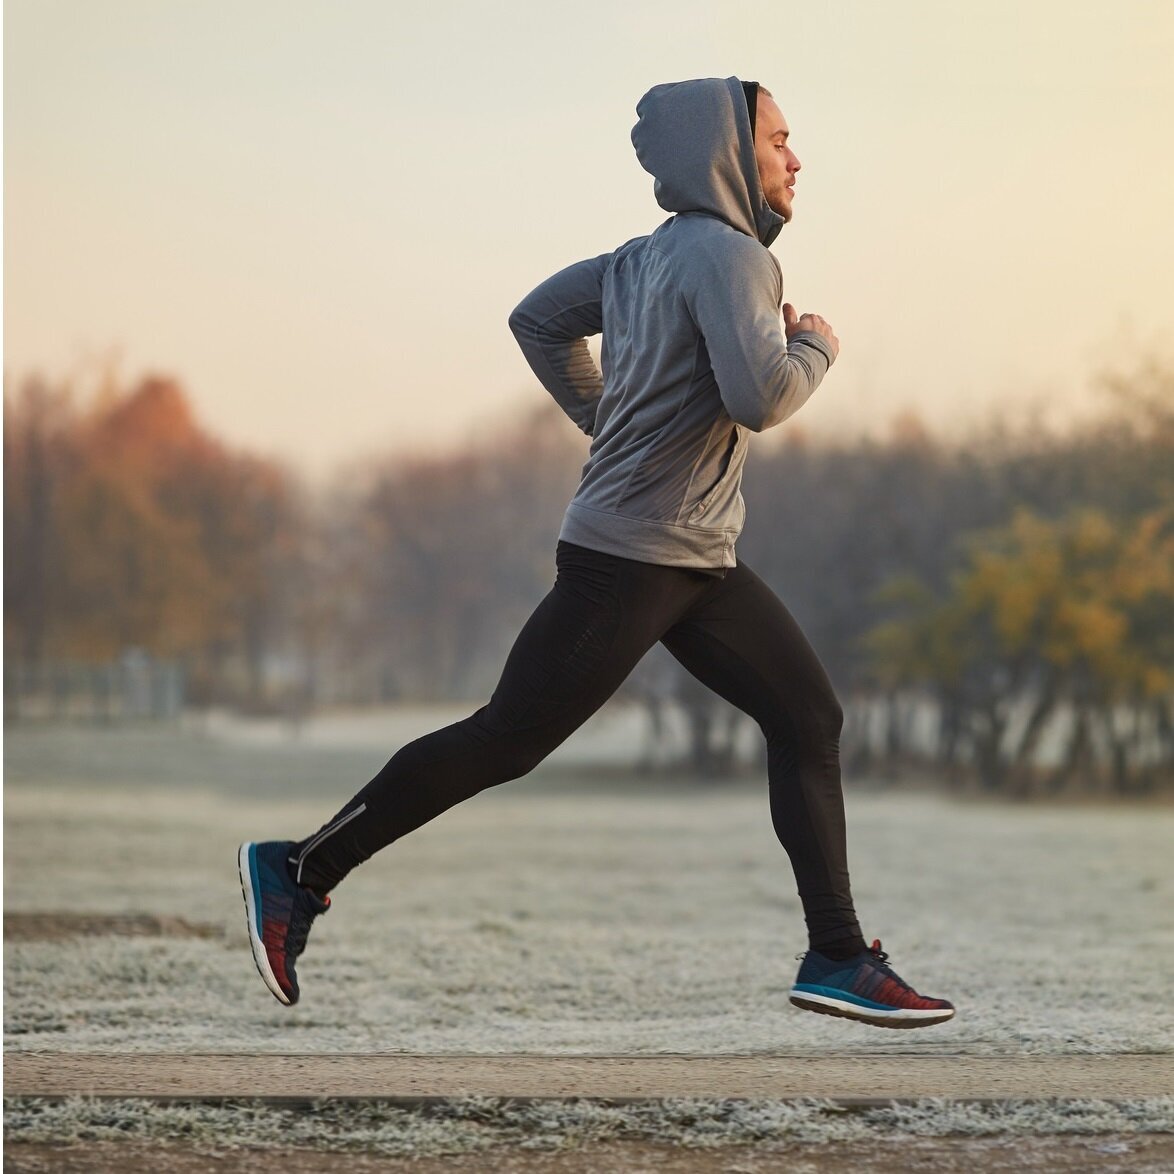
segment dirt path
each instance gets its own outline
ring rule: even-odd
[[[327,1097],[412,1102],[469,1095],[519,1099],[576,1097],[618,1100],[688,1097],[773,1099],[828,1098],[850,1106],[929,1098],[968,1100],[1083,1098],[1108,1100],[1168,1096],[1174,1089],[1174,1055],[1084,1055],[989,1057],[909,1054],[813,1056],[660,1055],[654,1056],[450,1055],[8,1053],[4,1061],[4,1091],[7,1096],[145,1097],[153,1100],[256,1097],[275,1103]]]

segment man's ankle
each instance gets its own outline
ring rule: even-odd
[[[834,961],[845,961],[867,950],[867,944],[859,933],[855,935],[837,938],[831,940],[811,941],[809,948]]]

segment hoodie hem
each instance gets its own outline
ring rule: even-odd
[[[735,547],[738,531],[730,529],[705,529],[634,518],[572,502],[567,508],[559,536],[561,540],[620,557],[656,565],[712,568],[732,568],[736,566]]]

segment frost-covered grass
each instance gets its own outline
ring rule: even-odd
[[[502,1145],[531,1150],[564,1150],[610,1142],[640,1141],[701,1148],[759,1143],[883,1142],[912,1137],[1032,1137],[1066,1135],[1131,1135],[1174,1132],[1174,1098],[1114,1104],[1099,1101],[982,1105],[929,1100],[910,1105],[847,1111],[822,1102],[672,1100],[619,1106],[587,1101],[512,1102],[489,1098],[466,1098],[410,1110],[376,1102],[323,1102],[308,1110],[241,1101],[216,1104],[157,1104],[140,1100],[48,1102],[18,1098],[6,1104],[5,1142],[130,1142],[177,1143],[210,1149],[299,1147],[416,1156],[478,1152]]]
[[[897,792],[849,791],[849,830],[855,893],[868,935],[881,937],[899,970],[924,992],[948,996],[960,1007],[954,1023],[917,1033],[888,1033],[794,1010],[786,1000],[804,933],[789,866],[771,831],[762,782],[715,787],[541,774],[478,797],[377,856],[336,891],[333,910],[316,924],[300,968],[304,999],[295,1009],[282,1009],[259,982],[248,949],[234,859],[239,839],[304,836],[331,815],[381,763],[383,754],[319,746],[245,745],[183,733],[9,730],[5,803],[5,910],[156,914],[224,926],[222,939],[82,937],[64,941],[11,941],[5,951],[5,1041],[9,1050],[539,1052],[583,1053],[956,1051],[968,1054],[1171,1051],[1174,1043],[1170,974],[1174,973],[1174,811],[1165,808],[988,806]]]

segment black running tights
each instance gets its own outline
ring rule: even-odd
[[[484,789],[527,774],[570,735],[613,694],[644,654],[659,640],[693,676],[757,721],[767,740],[770,808],[773,826],[793,866],[812,948],[842,956],[864,947],[850,894],[838,749],[842,713],[826,673],[793,617],[769,588],[743,563],[721,577],[695,570],[642,563],[559,542],[555,585],[522,628],[489,703],[467,718],[405,745],[335,817],[292,851],[298,882],[324,894],[375,852]]]

